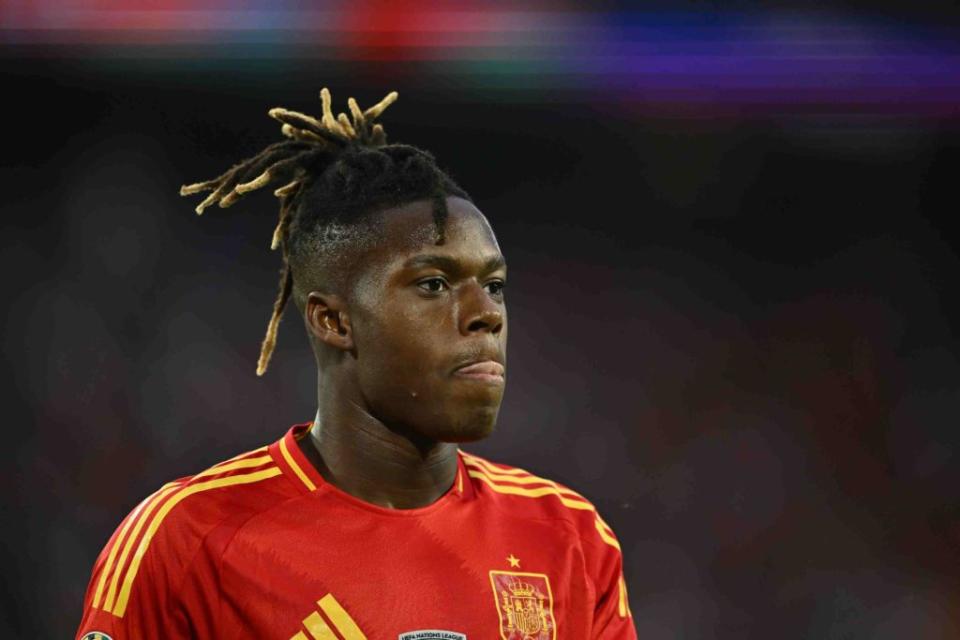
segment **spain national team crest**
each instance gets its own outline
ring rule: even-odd
[[[500,621],[500,635],[503,640],[556,640],[556,624],[553,614],[553,598],[548,576],[544,574],[500,571],[490,571],[490,577]]]

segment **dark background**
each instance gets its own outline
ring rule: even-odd
[[[569,484],[592,499],[621,539],[632,608],[641,638],[960,638],[960,460],[957,456],[960,358],[956,184],[960,162],[960,58],[949,37],[957,12],[946,3],[919,3],[908,13],[837,4],[829,17],[797,13],[831,64],[797,52],[781,74],[747,72],[769,60],[723,28],[732,18],[711,5],[687,5],[688,14],[630,13],[611,3],[582,16],[609,26],[590,45],[649,42],[619,31],[648,23],[663,45],[633,62],[674,50],[685,70],[653,76],[626,65],[614,74],[575,62],[589,59],[535,48],[486,68],[483,56],[448,41],[422,48],[382,25],[348,47],[297,41],[253,28],[223,45],[215,30],[49,28],[24,6],[5,16],[0,72],[3,83],[2,232],[4,419],[4,637],[67,637],[75,630],[91,563],[123,515],[160,484],[266,442],[314,414],[315,367],[298,321],[289,312],[268,375],[258,380],[253,370],[274,295],[279,256],[268,250],[277,207],[265,194],[197,219],[179,184],[211,177],[279,136],[265,110],[276,105],[319,113],[318,89],[329,85],[338,110],[352,94],[365,106],[395,88],[402,97],[383,117],[390,138],[431,149],[490,218],[510,266],[510,380],[496,436],[465,449]],[[853,38],[838,22],[877,35],[860,71],[839,73]],[[719,60],[718,41],[740,56],[725,74],[690,74],[699,62]],[[926,58],[897,63],[870,56],[892,42]],[[769,15],[752,8],[737,19],[762,25]],[[551,53],[557,63],[546,77],[534,63]],[[541,33],[528,15],[524,34]]]

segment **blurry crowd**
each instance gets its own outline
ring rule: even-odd
[[[403,94],[390,129],[393,138],[432,149],[490,217],[509,263],[510,340],[507,394],[495,437],[463,448],[569,484],[595,502],[621,540],[633,614],[641,638],[960,638],[960,466],[955,420],[960,408],[960,354],[955,296],[960,257],[941,227],[946,212],[929,194],[947,193],[958,138],[948,131],[891,131],[878,161],[876,131],[842,132],[829,141],[751,122],[687,131],[675,121],[635,121],[628,113],[542,105],[510,105],[511,118],[491,118],[498,104],[465,105],[447,119],[443,92]],[[313,418],[316,368],[295,313],[285,319],[271,370],[260,380],[253,373],[280,260],[267,249],[276,209],[269,197],[198,219],[176,190],[255,149],[275,129],[263,113],[274,104],[308,99],[294,82],[279,96],[238,89],[241,99],[209,91],[186,100],[172,84],[144,88],[113,78],[99,86],[42,84],[49,96],[20,107],[48,125],[0,168],[7,196],[0,264],[7,295],[3,350],[8,373],[4,438],[12,460],[4,466],[5,587],[12,602],[0,620],[4,637],[64,637],[73,632],[94,558],[124,514],[160,484],[277,438],[292,424]],[[23,96],[39,85],[22,80]],[[65,108],[75,120],[56,120]]]

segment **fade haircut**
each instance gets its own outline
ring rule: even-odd
[[[318,266],[326,272],[320,276],[334,283],[340,274],[334,273],[348,251],[370,240],[373,227],[371,214],[418,200],[432,200],[437,245],[444,243],[444,224],[447,216],[446,197],[471,198],[439,167],[431,153],[409,145],[387,143],[383,126],[374,122],[399,96],[393,91],[371,108],[362,111],[353,97],[348,99],[349,114],[332,115],[330,90],[323,88],[320,94],[322,105],[321,119],[279,107],[268,110],[269,115],[281,123],[281,133],[288,139],[272,144],[212,180],[181,186],[180,195],[212,191],[196,208],[197,215],[216,202],[222,209],[231,206],[247,193],[264,187],[281,185],[272,192],[279,200],[279,217],[271,243],[272,250],[280,247],[283,261],[278,292],[257,363],[257,376],[265,372],[274,348],[281,316],[297,280],[299,297],[304,296]]]

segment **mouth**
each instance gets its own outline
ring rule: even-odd
[[[484,382],[494,384],[503,384],[504,380],[505,370],[504,366],[497,362],[492,360],[483,360],[485,361],[474,362],[460,367],[454,371],[454,375],[458,377],[479,382]]]

